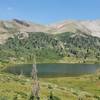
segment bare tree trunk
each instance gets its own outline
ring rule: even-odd
[[[34,98],[37,98],[37,100],[41,100],[40,99],[39,95],[40,89],[39,81],[37,75],[37,71],[36,62],[34,58],[34,62],[32,70],[32,77],[33,81],[32,92],[33,99],[31,100],[34,100]]]

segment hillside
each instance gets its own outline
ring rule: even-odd
[[[92,24],[95,22],[90,22],[90,25],[88,21],[83,22],[85,21],[76,22],[78,21],[72,22],[74,21],[67,21],[63,23],[52,25],[46,26],[38,24],[34,24],[30,22],[23,21],[15,19],[11,21],[0,21],[0,63],[1,65],[7,63],[32,63],[33,61],[34,56],[35,54],[37,58],[37,62],[42,63],[51,63],[56,62],[67,63],[100,63],[100,41],[99,34],[93,34],[93,31],[96,30],[96,32],[99,32],[99,22],[98,20],[98,24]],[[92,25],[96,26],[93,29],[92,27],[91,29]],[[55,34],[55,33],[59,33],[60,34]],[[76,25],[75,23],[76,23],[78,24]],[[97,22],[96,20],[95,23]],[[85,24],[86,22],[86,26]],[[81,25],[82,23],[82,27]]]
[[[34,56],[35,54],[37,58],[37,62],[46,63],[54,62],[75,63],[99,63],[100,59],[100,38],[89,36],[91,35],[83,34],[77,34],[68,32],[60,34],[53,35],[53,34],[46,33],[40,32],[35,32],[31,33],[26,33],[28,34],[26,38],[24,35],[26,34],[17,34],[12,37],[8,38],[8,39],[5,44],[0,45],[0,62],[3,63],[32,63],[34,58]],[[67,56],[67,59],[63,59],[66,58]]]
[[[100,20],[84,20],[86,21],[82,20],[68,20],[57,23],[52,24],[48,25],[44,25],[38,24],[32,22],[16,19],[12,19],[14,20],[8,20],[10,21],[6,20],[8,21],[2,20],[0,22],[0,44],[4,43],[6,39],[13,35],[14,33],[21,32],[41,32],[55,34],[67,32],[78,33],[82,32],[80,33],[84,34],[84,33],[86,34],[98,37],[100,37]]]
[[[93,36],[100,37],[100,20],[68,20],[54,24],[50,25],[51,28],[53,28],[55,34],[56,33],[57,35],[57,33],[70,32],[76,33],[79,32],[85,33]]]
[[[25,21],[16,19],[14,19],[10,21],[0,21],[0,42],[1,44],[5,42],[7,38],[8,38],[14,35],[14,33],[23,32],[46,32],[48,29],[49,28],[43,25],[37,24],[30,22]]]

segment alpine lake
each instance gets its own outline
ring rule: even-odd
[[[100,70],[100,65],[98,64],[67,64],[57,63],[59,64],[55,63],[51,64],[47,63],[49,64],[37,64],[36,67],[37,65],[38,75],[41,77],[50,77],[48,76],[52,77],[56,77],[67,76],[74,76],[86,74],[90,74],[95,73],[99,68]],[[10,73],[17,74],[29,75],[27,76],[31,75],[32,68],[32,64],[19,64],[17,65],[16,65],[8,67],[7,68],[5,71]]]

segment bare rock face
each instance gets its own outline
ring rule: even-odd
[[[90,32],[92,36],[95,36],[100,37],[100,20],[96,20],[94,21],[82,21],[81,24],[87,28]]]

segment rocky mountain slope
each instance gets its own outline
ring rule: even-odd
[[[93,36],[95,36],[100,37],[100,20],[94,20],[90,21],[88,20],[82,21],[68,20],[66,21],[55,24],[50,25],[50,27],[54,29],[54,33],[58,33],[69,32],[78,33],[79,32],[89,34]]]
[[[100,37],[100,20],[84,20],[86,21],[80,20],[77,21],[73,20],[68,20],[54,24],[48,25],[43,25],[30,22],[16,19],[14,19],[10,21],[0,21],[0,43],[4,42],[7,38],[11,36],[15,33],[20,32],[42,32],[54,34],[62,33],[67,32],[80,33],[85,34],[83,33],[98,37]]]
[[[47,29],[49,28],[43,25],[33,23],[20,20],[16,19],[14,19],[10,21],[0,21],[0,43],[4,43],[6,39],[10,37],[19,32],[25,32],[23,33],[30,32],[45,32],[50,29]]]

